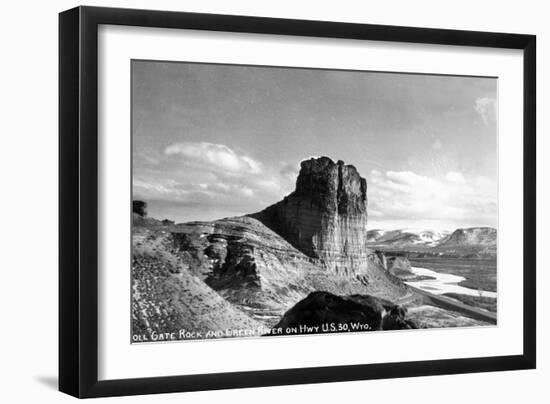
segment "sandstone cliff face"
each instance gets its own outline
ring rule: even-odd
[[[366,247],[367,227],[367,181],[361,177],[354,166],[345,164],[341,161],[334,163],[328,156],[302,161],[295,191],[279,202],[258,213],[251,215],[278,233],[306,255],[317,260],[321,265],[335,273],[354,275],[359,273],[366,268],[369,253]]]

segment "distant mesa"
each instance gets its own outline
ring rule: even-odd
[[[497,239],[497,230],[489,227],[471,227],[473,228],[457,229],[448,237],[438,245],[447,247],[454,246],[469,246],[484,245],[489,246],[496,245]]]

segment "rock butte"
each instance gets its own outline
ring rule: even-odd
[[[299,250],[333,272],[354,275],[366,268],[369,253],[366,247],[367,239],[367,184],[353,165],[345,165],[343,161],[334,162],[327,156],[303,161],[294,192],[287,196],[281,201],[257,213],[249,216],[256,218],[282,236]]]

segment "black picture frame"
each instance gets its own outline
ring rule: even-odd
[[[536,116],[536,37],[532,35],[480,32],[269,18],[143,10],[87,7],[77,7],[59,14],[59,290],[59,390],[77,397],[96,397],[314,383],[525,369],[533,369],[536,365]],[[518,49],[523,50],[524,70],[523,108],[524,180],[523,199],[524,207],[523,252],[523,353],[519,355],[490,357],[289,369],[98,381],[98,108],[98,28],[100,24],[187,29],[349,39]]]

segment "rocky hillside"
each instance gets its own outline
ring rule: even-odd
[[[398,279],[391,276],[381,265],[371,260],[353,274],[331,272],[303,253],[256,219],[249,217],[234,217],[211,222],[196,222],[166,226],[139,221],[140,225],[134,227],[133,244],[133,265],[134,319],[135,329],[162,329],[163,325],[171,330],[181,328],[196,329],[211,325],[239,327],[259,323],[266,326],[272,326],[295,304],[312,292],[320,290],[342,295],[369,294],[395,301],[407,296],[408,290]]]
[[[172,226],[170,233],[174,248],[174,254],[184,262],[189,271],[199,278],[228,301],[255,319],[271,325],[287,310],[310,293],[317,290],[321,290],[338,294],[371,294],[397,301],[408,293],[407,288],[397,279],[388,274],[382,265],[371,259],[365,260],[364,266],[356,268],[353,272],[332,270],[318,259],[308,256],[271,229],[255,218],[244,216],[209,222],[194,222]]]
[[[164,335],[164,333],[175,333],[178,339],[180,330],[191,330],[205,335],[210,330],[223,330],[229,328],[256,329],[260,324],[244,313],[236,308],[191,272],[185,259],[174,253],[172,234],[165,229],[152,231],[143,226],[134,228],[133,241],[132,286],[132,330],[134,336],[139,336],[141,341],[150,341],[156,336]]]

